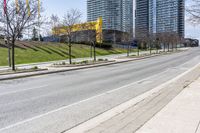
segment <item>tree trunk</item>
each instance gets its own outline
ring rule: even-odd
[[[130,53],[130,44],[128,44],[127,51],[127,57],[129,57]]]
[[[72,64],[72,53],[71,46],[72,48],[71,43],[70,41],[68,47],[69,45],[69,64]]]
[[[13,66],[11,64],[11,57],[10,44],[8,42],[8,63],[9,67]]]
[[[138,46],[137,55],[140,56],[140,54],[139,43]]]
[[[96,61],[96,43],[95,42],[93,43],[94,49],[94,61]]]
[[[166,43],[162,43],[164,44],[164,52],[166,52]]]
[[[93,50],[92,52],[93,47],[91,43],[90,52],[90,56],[92,59],[93,55]]]
[[[170,44],[168,42],[168,53],[170,50]]]
[[[15,67],[15,42],[13,38],[12,43],[12,70],[15,71],[16,70]]]
[[[5,43],[8,49],[8,66],[11,67],[12,66],[11,61],[11,54],[10,47],[10,43],[8,39],[8,37],[6,42],[5,40]]]
[[[149,46],[150,52],[150,56],[152,53],[151,42]]]
[[[158,43],[156,43],[156,52],[158,55]]]

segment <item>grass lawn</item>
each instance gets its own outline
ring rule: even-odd
[[[16,64],[22,64],[31,63],[42,62],[51,61],[68,59],[69,58],[68,53],[68,49],[67,45],[59,43],[49,43],[37,44],[35,43],[33,44],[26,42],[27,43],[17,44],[17,48],[15,50]],[[77,44],[74,44],[72,47],[72,54],[73,58],[89,57],[90,55],[90,46]],[[112,49],[106,50],[108,49],[103,49],[97,48],[96,50],[97,56],[100,55],[118,54],[127,52],[126,51],[126,49]],[[8,61],[7,54],[7,48],[0,47],[0,66],[6,66]]]

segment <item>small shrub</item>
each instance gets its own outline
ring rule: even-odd
[[[35,66],[31,69],[36,70],[39,68],[36,66]]]
[[[66,62],[62,62],[62,65],[66,65]]]
[[[98,59],[98,61],[104,61],[104,59]]]
[[[86,64],[90,62],[87,60],[83,61],[82,60],[81,64]]]

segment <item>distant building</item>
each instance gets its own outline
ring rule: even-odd
[[[47,37],[43,37],[43,41],[46,42],[60,42],[60,37],[52,36],[45,36]]]
[[[149,30],[149,14],[150,16],[149,11],[149,0],[136,0],[136,13],[135,28],[135,32],[136,38],[142,38],[148,36]]]
[[[102,17],[103,19],[103,30],[115,30],[119,31],[132,33],[133,31],[133,0],[87,0],[87,17],[88,21],[95,21],[97,18]]]
[[[89,40],[87,39],[91,40],[91,39],[96,41],[97,43],[101,43],[103,42],[102,35],[102,23],[103,25],[102,21],[102,17],[99,17],[97,20],[85,23],[77,24],[76,24],[72,26],[72,32],[74,32],[70,35],[72,35],[72,38],[71,38],[73,42],[85,42]],[[62,40],[62,38],[66,38],[67,30],[66,32],[67,26],[58,26],[60,27],[55,27],[52,29],[53,31],[54,36],[60,36],[61,38],[61,42]]]
[[[162,32],[168,33],[172,32],[177,34],[180,38],[184,38],[185,27],[184,23],[185,17],[184,19],[185,13],[185,1],[183,0],[136,0],[136,37],[142,37],[151,35],[155,34],[164,33]]]

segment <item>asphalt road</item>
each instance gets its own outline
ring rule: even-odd
[[[200,62],[200,48],[195,48],[188,51],[174,54],[161,56],[142,60],[108,66],[75,71],[41,76],[30,78],[7,81],[0,82],[0,133],[60,133],[77,125],[120,104],[141,94],[177,76]]]

